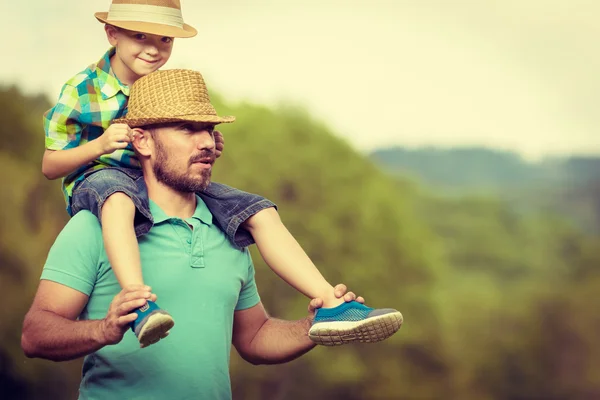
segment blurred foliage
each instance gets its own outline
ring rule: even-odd
[[[498,198],[482,196],[441,197],[410,180],[386,175],[369,159],[360,155],[326,126],[295,106],[268,108],[250,104],[227,104],[213,96],[219,114],[237,116],[236,123],[223,127],[227,147],[215,169],[215,180],[266,196],[277,203],[284,222],[331,283],[344,282],[374,306],[399,308],[406,319],[399,333],[381,344],[316,349],[299,359],[281,366],[250,366],[233,353],[231,369],[234,398],[243,399],[589,399],[600,398],[599,291],[600,238],[576,230],[559,215],[540,211],[523,213]],[[67,219],[58,182],[47,182],[40,171],[43,146],[41,115],[50,104],[42,97],[25,96],[12,86],[0,89],[0,162],[4,187],[0,194],[3,205],[0,209],[0,291],[4,305],[0,311],[0,399],[74,398],[78,386],[80,362],[58,363],[26,359],[18,346],[22,319],[31,302],[48,249]],[[259,290],[269,312],[276,317],[295,319],[304,316],[308,302],[269,271],[253,248]]]

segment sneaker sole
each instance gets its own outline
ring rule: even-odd
[[[313,325],[309,331],[309,338],[317,344],[325,346],[334,346],[355,343],[372,343],[381,341],[387,339],[399,330],[403,321],[403,315],[399,312],[395,312],[374,317],[359,321],[349,321],[323,322]]]
[[[148,318],[148,319],[142,328],[138,336],[138,339],[141,349],[157,342],[161,339],[167,336],[168,332],[174,325],[174,319],[169,315],[160,313],[156,313]]]

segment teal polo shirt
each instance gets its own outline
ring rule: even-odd
[[[234,311],[253,307],[260,302],[254,278],[254,267],[247,249],[237,250],[212,220],[212,215],[202,200],[197,196],[197,206],[193,217],[184,220],[167,216],[155,203],[149,201],[155,224],[148,234],[139,238],[139,244],[144,280],[159,297],[157,303],[174,317],[175,325],[168,337],[142,350],[133,332],[128,331],[119,344],[107,346],[85,357],[80,392],[80,399],[231,399],[229,365]],[[114,296],[121,290],[108,261],[103,244],[101,229],[97,219],[90,212],[82,211],[74,216],[59,235],[49,253],[41,278],[63,284],[89,296],[88,302],[79,318],[83,320],[103,319]]]

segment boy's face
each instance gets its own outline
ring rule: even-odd
[[[168,60],[171,54],[173,43],[173,38],[126,30],[107,25],[106,28],[107,37],[111,45],[116,48],[116,52],[111,61],[111,67],[121,82],[125,84],[130,85],[141,77],[155,71],[164,65]]]

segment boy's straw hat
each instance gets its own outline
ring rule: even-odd
[[[110,8],[108,12],[99,12],[95,13],[95,17],[101,22],[129,30],[163,36],[183,38],[196,36],[197,32],[196,29],[184,23],[182,17],[180,0],[112,0]]]
[[[138,79],[131,87],[127,113],[125,117],[114,120],[114,123],[123,123],[128,125],[132,128],[171,122],[203,122],[216,124],[233,122],[236,118],[232,116],[219,117],[210,102],[206,86],[202,76],[199,72],[188,70],[174,69],[168,70],[156,71]]]

